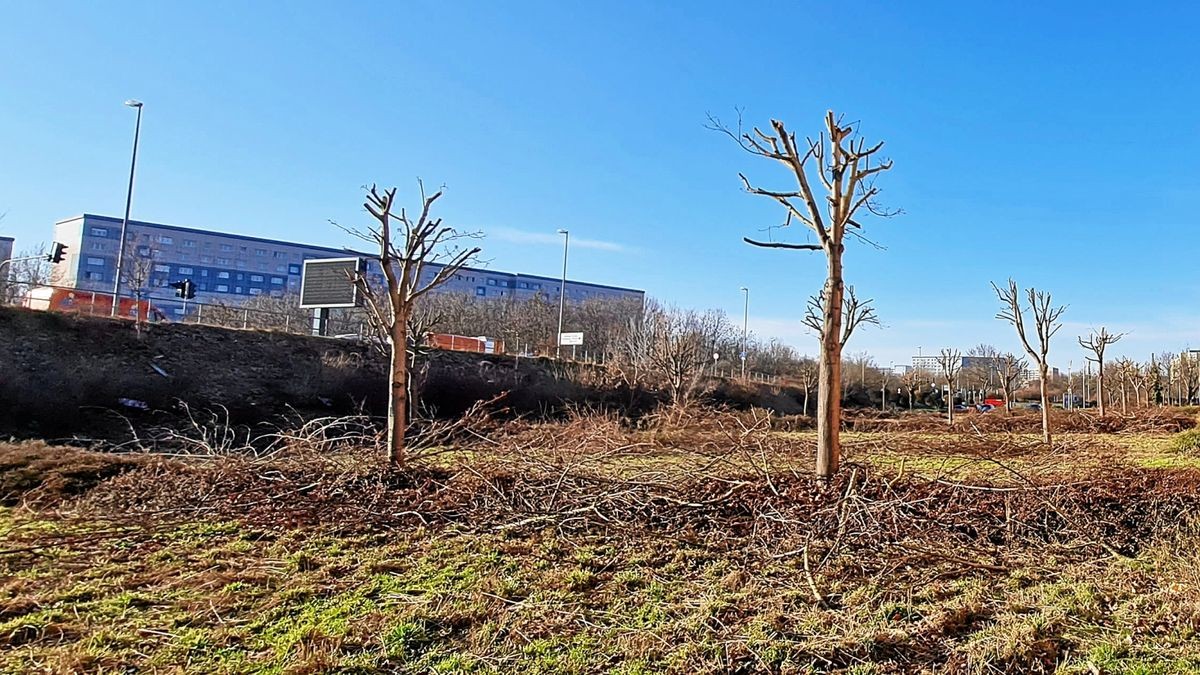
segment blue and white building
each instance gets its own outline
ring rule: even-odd
[[[131,255],[151,265],[148,282],[149,294],[167,315],[183,314],[182,302],[172,302],[174,292],[168,284],[190,278],[196,286],[196,301],[236,304],[260,295],[279,297],[298,294],[304,259],[359,257],[370,259],[370,254],[344,248],[333,248],[149,222],[130,220],[126,235],[126,267]],[[55,223],[54,240],[68,246],[63,264],[55,265],[53,285],[107,293],[112,293],[121,231],[121,218],[85,214]],[[439,290],[464,293],[480,298],[528,299],[540,294],[557,302],[561,283],[557,278],[464,267]],[[568,280],[565,289],[568,301],[577,302],[598,298],[644,300],[644,292],[639,290]],[[384,283],[377,261],[367,267],[373,282]],[[431,278],[441,267],[427,264],[424,274]],[[129,296],[128,288],[123,285],[122,295]]]

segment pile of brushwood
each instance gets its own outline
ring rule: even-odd
[[[953,425],[948,425],[945,412],[884,412],[871,410],[847,411],[843,424],[848,430],[869,432],[884,431],[965,431],[976,430],[984,432],[1040,433],[1042,421],[1040,412],[1031,410],[1015,410],[1010,414],[1001,409],[982,413],[971,411],[956,414]],[[1197,425],[1196,409],[1166,408],[1152,407],[1125,413],[1109,411],[1103,418],[1095,409],[1051,410],[1052,430],[1077,433],[1174,433],[1193,428]]]
[[[218,433],[192,439],[176,453],[101,453],[33,445],[8,446],[0,455],[0,501],[65,518],[102,517],[115,526],[231,519],[262,531],[304,528],[348,534],[418,528],[531,536],[548,528],[567,536],[602,535],[634,540],[680,540],[721,553],[747,571],[782,560],[793,561],[813,604],[836,609],[846,589],[872,578],[911,588],[940,578],[968,575],[1001,578],[1050,558],[1059,562],[1130,557],[1171,533],[1200,510],[1200,471],[1151,470],[1115,465],[1085,476],[1075,475],[1061,453],[1047,453],[1036,470],[1016,459],[1028,446],[979,440],[973,452],[995,469],[986,483],[957,482],[850,461],[828,485],[807,472],[812,440],[772,432],[768,415],[707,411],[701,414],[674,413],[633,426],[615,417],[583,414],[563,423],[494,422],[476,411],[452,428],[427,429],[427,441],[402,468],[388,468],[373,443],[364,448],[364,427],[353,421],[329,420],[275,435],[274,440],[240,448]],[[877,656],[895,663],[935,663],[948,658],[945,635],[914,636],[887,655],[847,654],[844,666]],[[1049,668],[1059,656],[1052,650],[1023,665],[1031,670]]]

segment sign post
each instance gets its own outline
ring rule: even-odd
[[[559,346],[572,346],[572,360],[576,359],[576,347],[583,344],[584,334],[581,332],[559,333]]]

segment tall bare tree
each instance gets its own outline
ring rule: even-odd
[[[1106,412],[1104,393],[1105,377],[1105,367],[1104,354],[1107,347],[1119,341],[1126,334],[1109,334],[1103,325],[1099,331],[1093,331],[1086,339],[1081,336],[1077,338],[1079,344],[1094,355],[1086,357],[1088,361],[1097,364],[1096,391],[1100,417],[1105,416]]]
[[[1006,412],[1011,415],[1012,411],[1012,402],[1013,396],[1027,367],[1027,360],[1009,352],[997,357],[997,373],[1004,397]]]
[[[1006,287],[1002,288],[992,283],[1002,307],[995,317],[1008,322],[1015,327],[1024,348],[1039,370],[1039,390],[1044,444],[1051,445],[1050,412],[1050,402],[1047,388],[1049,383],[1049,369],[1048,356],[1051,338],[1061,327],[1060,319],[1067,307],[1053,305],[1051,294],[1031,287],[1025,290],[1026,304],[1022,306],[1022,295],[1016,282],[1010,278]],[[1030,313],[1036,333],[1037,349],[1031,342],[1026,330],[1025,311]]]
[[[879,191],[874,182],[878,174],[891,168],[891,161],[878,159],[883,142],[870,145],[831,111],[827,111],[824,122],[826,128],[815,138],[800,139],[779,120],[770,120],[770,132],[755,128],[745,132],[740,123],[734,131],[710,116],[710,128],[726,134],[751,154],[778,162],[786,167],[795,187],[776,190],[755,186],[742,174],[738,174],[747,192],[773,200],[782,206],[786,213],[785,228],[794,220],[804,224],[817,238],[817,243],[791,243],[745,239],[751,245],[781,249],[823,251],[827,262],[826,280],[822,294],[819,361],[817,475],[828,480],[837,470],[840,462],[841,352],[844,341],[843,324],[844,281],[843,268],[844,239],[847,234],[862,238],[861,214],[894,215],[882,210],[875,201]],[[819,198],[814,187],[814,178],[825,191]]]
[[[803,415],[809,416],[809,407],[810,393],[814,388],[818,386],[819,378],[819,363],[810,359],[804,359],[796,369],[796,375],[799,380],[804,391],[803,402]]]
[[[391,348],[389,376],[388,443],[387,458],[392,467],[402,464],[405,456],[405,437],[409,405],[409,326],[416,301],[451,279],[462,268],[476,259],[481,249],[472,242],[480,236],[476,233],[465,232],[443,224],[442,219],[431,216],[432,205],[444,194],[441,189],[428,195],[422,182],[418,181],[422,207],[414,218],[403,208],[396,212],[396,187],[380,191],[374,184],[368,189],[364,206],[375,222],[365,231],[350,229],[351,233],[375,244],[378,251],[377,259],[386,282],[386,289],[374,289],[362,273],[355,276],[354,281],[374,318],[386,331]],[[432,275],[423,274],[428,270],[437,269]]]
[[[946,381],[947,393],[948,424],[953,425],[955,398],[955,386],[961,367],[961,353],[957,350],[943,347],[937,358],[937,362]]]

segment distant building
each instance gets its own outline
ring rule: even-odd
[[[370,259],[370,254],[344,248],[334,248],[141,221],[129,221],[126,237],[126,268],[131,257],[152,263],[148,286],[156,305],[171,317],[183,314],[183,303],[175,301],[169,284],[189,278],[196,284],[196,301],[235,304],[259,295],[279,296],[298,293],[303,260],[359,256]],[[121,228],[121,218],[86,214],[55,223],[54,240],[68,245],[64,263],[55,267],[53,282],[57,286],[112,293]],[[438,290],[464,293],[480,298],[507,297],[522,299],[540,295],[557,302],[561,280],[549,277],[465,267]],[[582,301],[595,298],[626,298],[644,300],[644,291],[569,280],[564,287],[568,301]],[[368,262],[367,277],[374,283],[385,283],[378,262]],[[423,271],[424,280],[432,279],[443,266],[428,264]],[[121,294],[130,294],[124,283]]]
[[[11,259],[13,254],[14,243],[15,241],[13,237],[0,236],[0,262]],[[7,268],[5,271],[5,279],[7,275]]]
[[[14,239],[10,237],[0,236],[0,265],[4,265],[0,270],[0,294],[0,298],[7,297],[8,291],[8,281],[12,276],[11,266],[3,262],[11,259],[13,254]]]
[[[912,369],[930,373],[939,373],[943,370],[939,360],[941,355],[918,355],[912,357]]]

